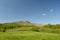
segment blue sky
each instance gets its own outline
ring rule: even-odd
[[[50,23],[55,24],[60,23],[60,0],[0,0],[0,23],[11,22],[24,20],[28,20],[32,22],[45,24],[48,23]]]

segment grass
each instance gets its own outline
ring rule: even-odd
[[[8,32],[12,32],[23,31],[31,31],[31,28],[33,27],[19,27],[21,28],[16,28],[5,30]]]
[[[39,32],[26,31],[22,31],[18,32],[0,32],[0,40],[60,40],[60,34],[49,33]]]

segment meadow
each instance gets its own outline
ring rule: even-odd
[[[60,34],[52,33],[40,32],[28,31],[22,31],[18,32],[0,32],[0,40],[60,40]]]

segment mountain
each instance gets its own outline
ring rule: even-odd
[[[33,23],[29,21],[26,20],[24,21],[15,22],[17,23],[25,25],[32,25],[37,26],[41,26],[43,24]]]

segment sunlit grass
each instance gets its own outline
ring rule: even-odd
[[[39,32],[26,31],[22,31],[18,32],[0,32],[0,40],[60,40],[60,34],[49,33]]]

